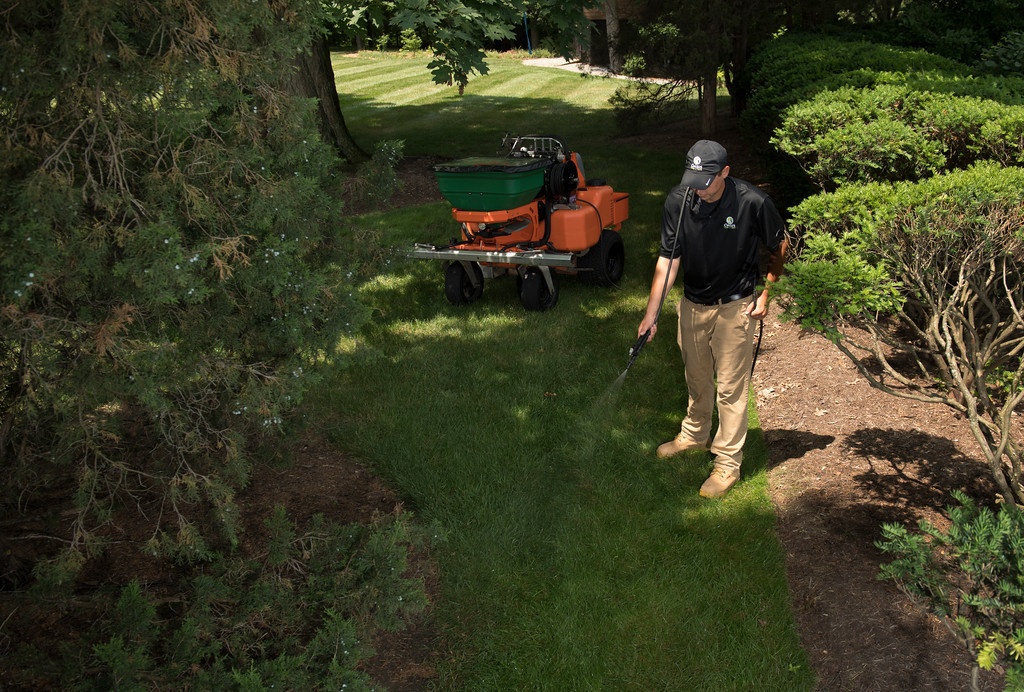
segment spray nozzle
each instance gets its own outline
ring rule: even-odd
[[[651,330],[649,329],[644,332],[630,348],[628,354],[629,358],[626,368],[627,372],[635,361],[643,347],[649,338]]]

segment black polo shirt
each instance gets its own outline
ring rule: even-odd
[[[717,300],[731,296],[744,296],[752,294],[761,278],[760,257],[762,247],[772,252],[778,250],[785,236],[785,225],[773,202],[765,193],[752,184],[743,180],[727,177],[722,197],[715,203],[705,203],[693,193],[685,210],[687,188],[679,184],[669,192],[664,205],[660,257],[680,258],[685,296],[698,302]],[[675,236],[681,210],[680,237],[676,243]]]

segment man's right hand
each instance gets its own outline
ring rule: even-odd
[[[638,338],[644,334],[644,333],[649,331],[648,340],[653,339],[657,331],[657,323],[656,318],[645,315],[638,328],[637,334]]]

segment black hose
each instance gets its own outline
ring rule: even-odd
[[[576,202],[580,202],[588,205],[595,210],[598,217],[600,230],[604,230],[603,220],[601,216],[599,208],[588,200],[577,198]]]
[[[682,217],[687,207],[691,204],[694,192],[693,188],[688,188],[678,216],[673,239],[673,245],[669,256],[670,260],[656,314],[654,324],[658,322],[669,287],[669,282],[671,275],[671,264],[674,260],[673,256],[677,247]],[[629,359],[626,368],[626,372],[632,366],[650,336],[651,328],[643,333],[629,350]]]
[[[687,207],[692,203],[694,192],[694,188],[688,188],[680,209],[676,224],[672,247],[669,258],[670,259],[669,268],[666,274],[658,309],[656,313],[655,324],[660,317],[664,301],[667,296],[671,274],[671,263],[676,260],[673,256],[678,245],[678,240],[681,227],[681,223],[682,217]]]
[[[758,337],[755,346],[752,360],[751,375],[752,376],[756,365],[762,341],[764,323],[763,319],[759,321],[759,328]]]

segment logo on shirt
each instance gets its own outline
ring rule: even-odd
[[[734,219],[732,216],[728,216],[725,220],[723,226],[725,229],[734,230],[736,229],[736,224]]]

